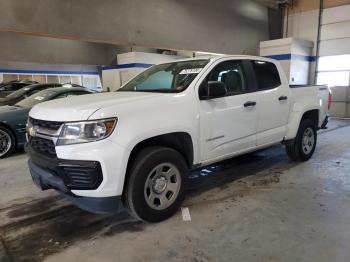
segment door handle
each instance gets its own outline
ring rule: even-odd
[[[289,98],[286,96],[280,96],[278,99],[279,101],[286,100]]]
[[[246,101],[248,102],[244,103],[244,107],[252,107],[256,105],[256,102],[252,101]]]

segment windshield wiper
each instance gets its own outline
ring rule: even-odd
[[[135,92],[151,92],[166,93],[174,93],[181,92],[182,90],[166,89],[149,89],[147,90],[138,90]]]

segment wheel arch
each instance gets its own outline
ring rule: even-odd
[[[124,196],[125,189],[128,182],[129,171],[138,153],[143,149],[152,146],[162,146],[171,148],[179,152],[184,158],[189,168],[193,165],[194,157],[193,141],[191,135],[186,132],[175,132],[173,133],[169,133],[155,136],[147,138],[139,142],[135,145],[131,151],[128,159],[127,164],[124,181],[123,190],[123,194]]]
[[[179,152],[184,158],[189,167],[193,165],[194,155],[193,142],[191,137],[189,133],[183,132],[173,132],[175,133],[170,133],[159,135],[145,139],[137,143],[133,148],[129,156],[128,163],[128,167],[138,152],[144,148],[151,146],[163,146],[171,148]]]
[[[296,136],[301,123],[304,119],[308,119],[312,120],[315,124],[316,129],[318,129],[319,125],[319,118],[320,110],[318,109],[307,109],[301,113],[297,112],[293,112],[293,113],[290,118],[290,123],[288,126],[288,131],[285,140],[291,140],[295,138]]]
[[[300,122],[299,123],[299,127],[300,125],[300,124],[304,119],[308,119],[312,120],[315,124],[315,127],[318,128],[319,122],[319,114],[320,110],[318,109],[311,109],[313,110],[309,110],[305,112],[304,113],[301,118]]]

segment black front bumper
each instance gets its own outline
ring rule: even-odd
[[[88,190],[95,189],[102,183],[102,173],[100,164],[93,161],[82,161],[64,160],[56,158],[49,158],[35,152],[28,146],[27,151],[30,157],[28,164],[31,176],[35,184],[42,190],[53,189],[57,190],[59,192],[74,204],[80,208],[90,212],[103,214],[108,213],[114,213],[118,211],[122,205],[121,204],[121,196],[105,197],[83,197],[72,194],[72,190]]]

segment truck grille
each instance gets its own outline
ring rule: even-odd
[[[57,156],[56,154],[55,147],[53,141],[46,139],[38,137],[31,137],[29,141],[29,145],[30,145],[32,149],[38,153],[43,154],[46,156],[53,158]]]
[[[57,131],[61,126],[64,123],[62,122],[48,121],[42,120],[38,120],[33,118],[29,118],[29,120],[33,126],[37,126],[43,128]]]

